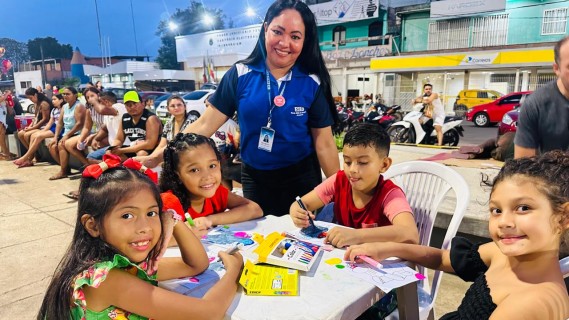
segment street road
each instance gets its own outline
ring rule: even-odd
[[[485,141],[492,138],[496,138],[498,129],[497,125],[488,127],[476,127],[473,122],[467,121],[463,121],[462,125],[464,129],[464,137],[460,137],[459,146],[466,145],[476,145],[480,144]]]

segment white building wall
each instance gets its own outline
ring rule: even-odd
[[[35,70],[33,71],[14,72],[14,82],[16,94],[24,94],[27,88],[31,87],[42,86],[43,81],[42,80],[41,70]]]

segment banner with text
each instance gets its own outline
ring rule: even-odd
[[[306,2],[316,17],[318,26],[340,23],[365,19],[378,18],[379,16],[379,0],[331,0],[327,2],[318,1],[317,5],[314,1],[307,0]]]

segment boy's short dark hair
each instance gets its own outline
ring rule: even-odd
[[[362,123],[354,126],[346,133],[344,140],[344,146],[351,146],[349,147],[357,146],[372,147],[376,149],[377,153],[381,156],[388,156],[390,149],[390,137],[383,128],[375,124],[367,123]]]
[[[99,97],[100,99],[104,99],[113,103],[113,104],[117,102],[117,98],[115,94],[113,92],[109,91],[105,91],[101,92]]]

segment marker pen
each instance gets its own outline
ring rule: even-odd
[[[190,227],[194,227],[195,225],[195,224],[192,218],[188,212],[185,213],[186,222]]]
[[[315,226],[314,222],[310,216],[306,207],[299,196],[297,196],[296,199],[297,204],[306,212],[309,219],[310,224],[314,227]]]
[[[383,265],[379,262],[375,260],[368,256],[361,255],[357,257],[359,258],[368,264],[378,269],[383,268]]]

